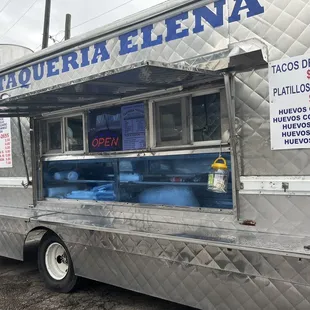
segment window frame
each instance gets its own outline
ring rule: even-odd
[[[77,114],[72,114],[68,116],[64,116],[63,119],[63,130],[64,134],[63,141],[63,148],[64,152],[63,153],[68,155],[73,154],[71,155],[85,153],[86,147],[86,137],[87,135],[85,117],[85,113],[75,113]],[[82,116],[82,120],[83,128],[82,126],[83,134],[83,150],[71,151],[68,150],[69,148],[67,136],[68,119],[76,117],[79,117],[77,116]]]
[[[193,117],[192,104],[192,100],[191,100],[189,109],[190,109],[189,113],[190,119],[190,130],[191,140],[191,144],[198,147],[199,146],[203,147],[204,146],[220,146],[222,143],[222,139],[220,140],[199,141],[194,142],[194,130]],[[205,96],[215,94],[219,94],[220,96],[220,110],[221,128],[222,126],[222,99],[223,101],[221,90],[219,89],[213,89],[213,90],[206,92],[207,91],[202,91],[194,93],[191,97],[192,98],[203,96]]]
[[[86,139],[86,133],[87,135],[86,126],[87,121],[86,123],[85,113],[81,112],[82,113],[77,113],[64,116],[56,118],[48,119],[43,119],[41,120],[42,126],[46,126],[46,150],[42,150],[42,156],[57,155],[74,155],[85,154],[86,146],[87,146]],[[83,132],[83,150],[73,151],[68,151],[67,136],[67,120],[70,118],[75,117],[77,116],[82,116]],[[49,124],[53,123],[57,123],[60,122],[61,130],[61,149],[56,150],[52,150],[50,149],[49,128]],[[43,140],[44,138],[41,134],[41,139]]]
[[[194,141],[192,105],[192,98],[202,96],[210,95],[219,93],[220,97],[220,103],[221,111],[220,115],[221,121],[221,128],[222,126],[222,107],[223,95],[221,90],[225,87],[224,86],[205,90],[197,90],[192,92],[186,93],[181,93],[174,96],[168,96],[148,101],[149,112],[149,135],[148,133],[149,147],[151,149],[164,150],[168,148],[172,150],[175,149],[186,149],[192,147],[218,147],[225,144],[223,142],[223,138],[220,140],[204,141],[196,142]],[[187,141],[187,143],[172,143],[170,142],[165,145],[158,145],[158,126],[159,122],[157,108],[156,106],[168,105],[172,103],[180,102],[181,106],[181,111],[183,111],[182,119],[183,123],[182,127],[186,129],[186,139],[183,135],[183,140]],[[185,104],[185,110],[183,109]],[[223,137],[223,131],[222,134]]]
[[[63,153],[63,138],[64,134],[63,131],[62,118],[53,118],[55,119],[50,119],[43,122],[43,126],[46,126],[46,152],[44,153],[49,154],[59,154]],[[60,123],[61,137],[61,147],[60,149],[56,149],[54,150],[50,149],[50,135],[49,124]]]
[[[145,131],[146,141],[146,145],[145,149],[129,151],[102,152],[96,153],[89,151],[88,130],[88,125],[89,121],[88,116],[88,110],[82,111],[78,113],[67,114],[56,118],[42,118],[43,125],[49,122],[55,122],[59,119],[62,123],[62,149],[58,151],[51,151],[47,149],[45,152],[42,152],[42,157],[46,157],[52,155],[77,155],[81,154],[90,155],[102,155],[110,153],[117,154],[128,154],[153,150],[161,151],[170,150],[172,151],[177,150],[205,147],[213,147],[228,146],[228,142],[223,140],[224,138],[223,133],[225,125],[223,127],[223,116],[222,107],[226,108],[226,99],[223,93],[224,86],[220,85],[212,88],[202,88],[186,92],[182,92],[172,95],[167,95],[154,98],[150,100],[140,100],[139,102],[144,103],[145,107],[145,115],[146,127]],[[194,142],[192,106],[192,98],[200,96],[215,94],[219,92],[220,96],[221,116],[220,114],[222,139],[220,140]],[[173,103],[178,102],[181,104],[183,128],[184,130],[182,142],[178,141],[173,143],[169,142],[158,145],[157,141],[158,131],[157,127],[158,121],[156,118],[158,111],[156,111],[156,105],[160,106]],[[66,129],[64,120],[78,115],[82,115],[83,121],[84,150],[78,151],[67,151],[66,140]],[[107,105],[90,110],[100,109],[133,104],[138,103],[135,101],[130,102]]]
[[[160,101],[155,103],[155,115],[154,124],[156,124],[156,127],[154,131],[156,136],[156,147],[178,146],[187,145],[190,138],[189,135],[189,129],[187,117],[186,114],[187,109],[186,105],[189,103],[188,97],[182,97],[178,99],[180,100],[175,99],[175,100],[164,101]],[[174,140],[166,142],[161,141],[161,135],[160,116],[159,118],[160,113],[160,109],[161,107],[176,104],[180,104],[181,111],[182,129],[181,139],[179,140]]]

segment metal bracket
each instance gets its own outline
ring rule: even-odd
[[[243,188],[241,188],[240,193],[244,195],[248,194],[251,195],[269,195],[302,196],[310,196],[310,176],[242,176],[241,181],[243,185]]]
[[[287,182],[282,182],[282,187],[285,193],[286,191],[287,193],[287,191],[289,188],[289,183]]]

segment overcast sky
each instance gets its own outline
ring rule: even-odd
[[[105,0],[52,0],[52,4],[50,33],[58,41],[62,41],[64,34],[65,15],[69,12],[72,16],[72,37],[109,23],[163,2],[166,0],[115,0],[111,1]],[[0,0],[0,44],[6,43],[23,45],[34,50],[40,49],[42,38],[45,0]],[[91,21],[88,20],[106,12],[107,13]],[[53,41],[49,40],[49,44],[52,45]],[[84,24],[75,28],[75,26],[82,24]]]

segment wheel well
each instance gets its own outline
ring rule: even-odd
[[[35,258],[36,259],[39,246],[40,243],[43,237],[46,233],[52,234],[60,238],[61,239],[59,235],[52,230],[48,228],[41,226],[43,227],[37,227],[28,232],[24,241],[23,254],[24,261],[25,260],[34,259],[34,255],[36,255]]]

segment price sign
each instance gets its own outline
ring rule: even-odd
[[[11,119],[9,118],[0,118],[0,168],[11,168],[13,167],[12,158],[12,149],[11,128]]]

